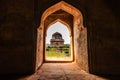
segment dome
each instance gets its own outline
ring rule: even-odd
[[[52,35],[52,39],[62,39],[62,35],[58,32],[56,32]]]

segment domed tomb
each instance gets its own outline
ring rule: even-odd
[[[52,36],[52,39],[50,41],[50,46],[53,47],[57,47],[65,45],[64,44],[64,39],[63,39],[61,34],[59,32],[55,32]]]

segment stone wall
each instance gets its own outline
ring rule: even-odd
[[[44,48],[43,50],[43,34],[41,29],[38,29],[37,34],[37,43],[36,56],[36,65],[35,63],[36,67],[36,70],[41,66],[44,60],[42,59],[44,59],[43,56],[44,58],[43,52]]]
[[[0,37],[0,74],[7,74],[11,73],[13,74],[18,73],[16,74],[30,73],[34,72],[34,59],[35,53],[34,55],[35,50],[34,49],[35,45],[34,32],[35,34],[34,27],[34,4],[33,0],[16,0],[18,1],[12,0],[1,0],[0,3]]]
[[[75,33],[74,31],[75,35],[77,35],[74,42],[75,42],[74,49],[75,47],[76,52],[75,56],[76,60],[75,58],[76,62],[81,69],[87,72],[89,72],[88,59],[88,53],[87,40],[87,30],[88,29],[85,28],[81,29],[75,30]]]
[[[119,36],[120,38],[119,27],[120,25],[118,17],[119,17],[116,13],[115,11],[118,9],[117,5],[118,3],[113,1],[109,1],[105,0],[106,1],[99,0],[98,1],[90,2],[89,3],[87,6],[86,17],[86,22],[88,33],[88,38],[89,46],[88,44],[89,50],[89,61],[90,71],[93,73],[98,74],[102,74],[119,75],[120,73],[120,68],[119,70],[120,64],[119,65],[120,58],[120,50],[119,45],[120,47]]]

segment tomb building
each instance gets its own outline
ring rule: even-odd
[[[61,34],[59,32],[55,32],[52,36],[52,39],[50,41],[50,46],[53,47],[57,47],[65,45],[64,44],[64,39],[63,39]]]

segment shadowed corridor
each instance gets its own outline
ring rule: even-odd
[[[110,0],[92,0],[94,1],[88,0],[15,0],[0,0],[0,80],[103,80],[105,77],[109,80],[120,80],[120,30],[120,14],[119,10],[120,6],[120,0],[116,1]],[[70,33],[70,39],[71,53],[73,53],[73,61],[76,63],[53,63],[52,61],[48,61],[52,63],[47,63],[45,56],[46,44],[45,46],[46,38],[46,34],[49,27],[56,22],[60,22],[65,25],[68,29]]]
[[[81,70],[79,66],[77,66],[74,62],[72,63],[44,63],[40,69],[39,68],[37,72],[32,75],[19,79],[20,80],[108,80],[101,77],[96,76],[91,74],[86,73],[85,71]]]

